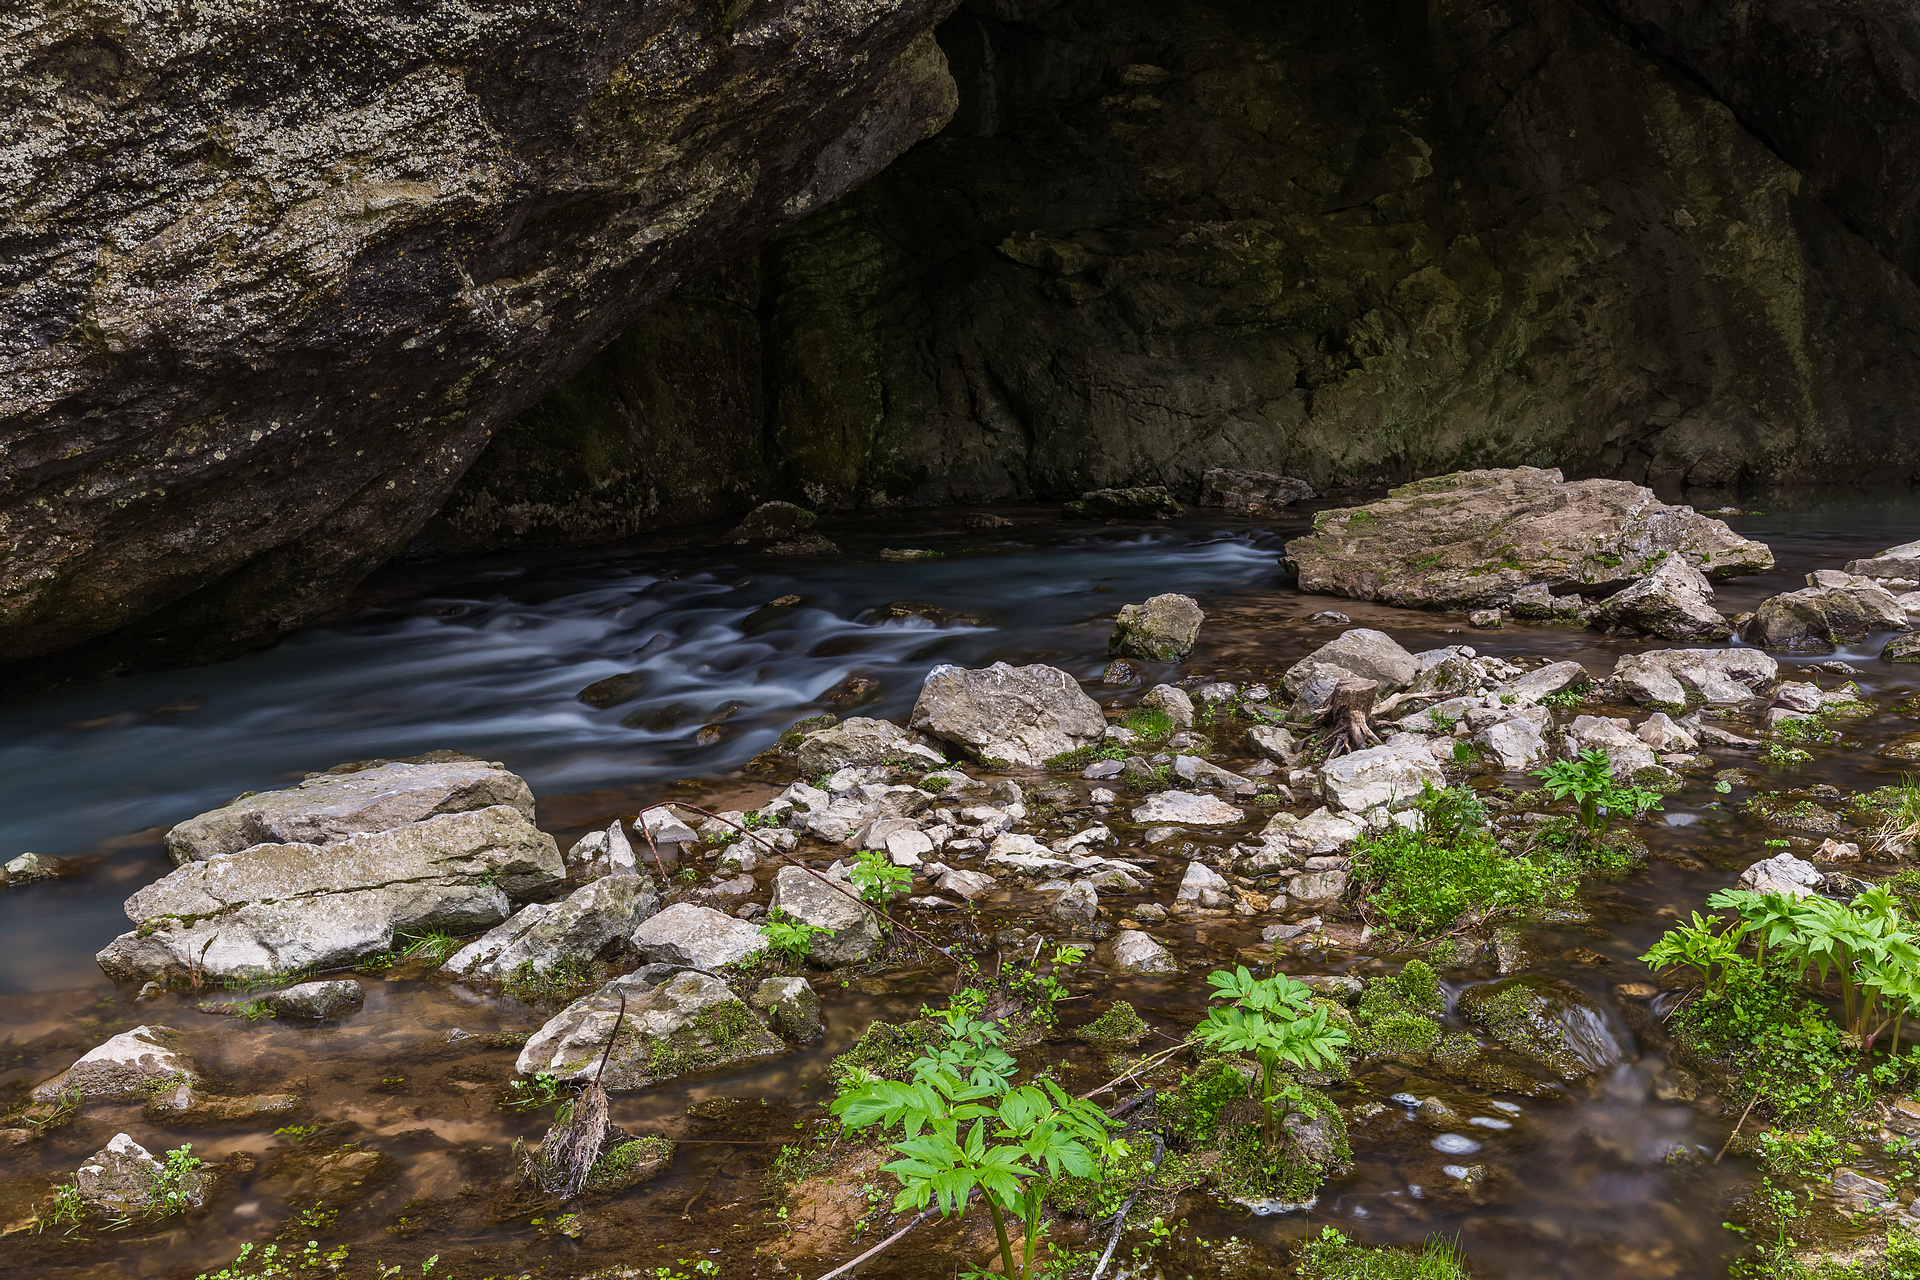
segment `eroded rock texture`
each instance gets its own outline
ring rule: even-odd
[[[413,536],[497,429],[685,280],[849,189],[948,120],[954,87],[930,31],[954,0],[747,0],[724,6],[649,0],[415,4],[188,1],[160,12],[128,0],[13,7],[0,24],[0,562],[0,666],[120,631],[131,662],[202,657],[234,641],[264,638],[315,615]]]
[[[1211,466],[1269,469],[1325,485],[1399,481],[1464,468],[1524,463],[1674,486],[1761,480],[1907,479],[1916,470],[1916,430],[1902,408],[1920,389],[1920,295],[1904,277],[1728,110],[1600,15],[1567,0],[1257,4],[1224,0],[973,0],[938,32],[962,94],[953,124],[870,182],[629,331],[636,348],[699,350],[755,312],[760,338],[672,386],[611,354],[515,426],[494,452],[547,478],[533,506],[506,465],[477,467],[436,526],[445,549],[596,535],[594,451],[675,432],[672,400],[738,405],[725,446],[770,459],[763,492],[842,506],[1074,495],[1101,486],[1164,482],[1189,499]]]

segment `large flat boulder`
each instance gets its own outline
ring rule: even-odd
[[[829,774],[848,766],[901,765],[923,770],[942,768],[947,762],[944,756],[919,734],[903,729],[887,721],[865,717],[851,717],[835,725],[806,734],[795,750],[796,762],[803,776],[814,777]]]
[[[1102,711],[1067,671],[1039,664],[1015,668],[1001,661],[979,671],[944,665],[935,667],[926,678],[909,720],[913,729],[958,746],[970,756],[990,765],[1037,768],[1050,758],[1098,741],[1107,727]]]
[[[1849,561],[1845,566],[1845,573],[1873,579],[1894,579],[1920,581],[1920,540],[1892,547],[1871,558]]]
[[[585,1080],[593,1075],[612,1036],[613,1043],[601,1081],[610,1090],[636,1089],[677,1076],[786,1051],[785,1042],[718,977],[688,969],[659,979],[650,967],[614,980],[563,1009],[530,1038],[518,1059],[517,1070],[525,1076],[545,1071],[564,1081]],[[625,1017],[621,1016],[621,998],[625,997]]]
[[[1739,537],[1724,522],[1660,502],[1649,489],[1624,481],[1601,479],[1566,482],[1557,469],[1519,468],[1451,473],[1399,487],[1379,502],[1317,513],[1312,533],[1287,543],[1286,560],[1297,572],[1301,590],[1424,608],[1472,609],[1505,606],[1528,587],[1624,587],[1654,572],[1666,555],[1677,555],[1713,579],[1772,568],[1773,556],[1764,544]]]
[[[1342,755],[1326,763],[1320,770],[1322,788],[1330,802],[1342,809],[1359,812],[1381,805],[1403,809],[1421,796],[1425,783],[1439,789],[1445,786],[1445,777],[1424,736],[1409,733],[1397,735],[1385,744]]]
[[[547,891],[565,878],[556,843],[516,808],[502,805],[434,817],[387,831],[357,833],[325,844],[265,843],[182,866],[127,899],[126,914],[140,927],[116,938],[96,958],[113,979],[235,979],[344,966],[393,949],[397,935],[436,931],[467,933],[489,928],[509,916],[514,901]]]
[[[765,948],[758,926],[708,907],[680,902],[645,920],[632,934],[631,941],[642,957],[653,962],[710,970],[745,958]]]
[[[500,766],[450,752],[437,752],[414,759],[347,764],[309,777],[294,787],[250,794],[176,825],[165,836],[166,849],[177,866],[260,844],[327,844],[357,833],[388,830],[439,815],[506,805],[533,819],[535,799],[524,780]]]
[[[201,1079],[190,1060],[176,1048],[177,1033],[163,1025],[144,1025],[116,1035],[86,1053],[63,1072],[33,1088],[33,1101],[53,1104],[70,1095],[83,1101],[144,1097],[164,1085],[195,1084]]]
[[[531,975],[544,975],[560,965],[590,961],[616,940],[627,939],[640,925],[659,910],[659,893],[649,878],[634,874],[617,874],[592,881],[557,902],[528,904],[501,924],[459,950],[442,965],[444,973],[490,980],[503,980],[524,970]]]
[[[821,965],[832,966],[861,962],[873,956],[885,934],[878,915],[799,867],[785,866],[775,875],[770,907],[826,932],[813,935],[810,958]]]
[[[1621,656],[1616,662],[1611,679],[1616,694],[1635,702],[1682,704],[1695,699],[1713,705],[1737,705],[1756,696],[1759,689],[1777,677],[1779,663],[1769,655],[1753,648],[1733,648],[1720,650],[1670,649]]]

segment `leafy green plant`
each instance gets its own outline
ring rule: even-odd
[[[343,1244],[323,1253],[317,1241],[309,1240],[300,1252],[283,1252],[273,1243],[258,1248],[251,1242],[243,1244],[233,1262],[215,1272],[200,1274],[195,1280],[276,1280],[306,1272],[339,1272],[348,1258],[349,1248]]]
[[[1298,1256],[1302,1280],[1470,1280],[1458,1243],[1432,1237],[1416,1250],[1360,1246],[1334,1227],[1326,1226],[1319,1237],[1300,1246]]]
[[[550,1072],[537,1072],[533,1076],[516,1079],[510,1082],[499,1106],[501,1110],[518,1111],[534,1110],[567,1100],[571,1093],[560,1080]]]
[[[769,948],[788,964],[800,964],[811,954],[814,936],[829,930],[792,918],[784,911],[776,908],[770,914],[767,922],[761,926],[759,932]]]
[[[1360,880],[1376,884],[1368,904],[1392,925],[1430,934],[1449,928],[1471,910],[1487,916],[1537,905],[1553,889],[1558,870],[1534,859],[1511,857],[1497,845],[1488,826],[1485,807],[1466,788],[1435,789],[1428,785],[1416,805],[1424,820],[1417,831],[1396,824],[1361,837],[1354,845],[1354,868]]]
[[[1014,1086],[1009,1082],[1016,1065],[1001,1045],[1001,1034],[962,1007],[941,1014],[951,1036],[945,1046],[914,1061],[908,1082],[862,1079],[843,1089],[829,1108],[849,1128],[899,1132],[888,1146],[899,1157],[881,1166],[901,1184],[892,1206],[898,1212],[935,1203],[943,1215],[961,1216],[977,1191],[992,1220],[1007,1280],[1040,1280],[1035,1264],[1043,1223],[1043,1199],[1047,1184],[1064,1176],[1088,1177],[1112,1148],[1105,1115],[1093,1103],[1071,1098],[1052,1081],[1043,1078],[1038,1085]],[[1018,1229],[1021,1243],[1017,1254],[1009,1233],[1009,1221]]]
[[[1598,748],[1588,748],[1573,760],[1555,761],[1534,773],[1543,781],[1543,788],[1555,799],[1572,798],[1578,809],[1582,828],[1591,838],[1602,836],[1612,817],[1624,815],[1634,819],[1649,811],[1663,808],[1659,791],[1633,786],[1623,786],[1615,779],[1611,763],[1605,752]]]
[[[1741,961],[1738,934],[1715,928],[1716,922],[1704,918],[1695,910],[1690,921],[1669,930],[1639,959],[1657,972],[1676,966],[1692,967],[1700,976],[1702,983],[1709,991],[1717,989],[1715,978],[1716,967],[1723,981],[1728,968]]]
[[[165,1160],[155,1174],[150,1204],[145,1217],[163,1217],[175,1215],[197,1205],[202,1187],[204,1162],[191,1154],[191,1143],[165,1152]]]
[[[1283,974],[1257,980],[1244,965],[1232,972],[1214,971],[1207,980],[1214,989],[1210,999],[1231,1002],[1212,1006],[1193,1032],[1195,1040],[1221,1053],[1251,1053],[1262,1069],[1260,1083],[1264,1137],[1270,1144],[1279,1136],[1275,1104],[1285,1095],[1275,1087],[1276,1072],[1282,1062],[1298,1069],[1317,1070],[1335,1065],[1349,1040],[1344,1028],[1329,1022],[1326,1009],[1313,1005],[1311,989]]]
[[[857,854],[848,878],[865,901],[876,904],[886,903],[897,890],[903,890],[911,884],[912,874],[909,869],[893,865],[885,854],[870,849]]]
[[[1795,765],[1807,763],[1812,759],[1810,753],[1800,748],[1782,745],[1779,741],[1768,744],[1760,754],[1762,759],[1769,763],[1779,765]]]

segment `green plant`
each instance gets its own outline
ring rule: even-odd
[[[1451,735],[1459,723],[1457,718],[1436,708],[1431,708],[1426,713],[1426,719],[1437,735]]]
[[[1573,798],[1578,809],[1582,828],[1591,837],[1601,836],[1612,817],[1623,814],[1635,818],[1648,811],[1662,809],[1661,793],[1646,788],[1620,785],[1614,776],[1611,763],[1605,752],[1598,748],[1588,748],[1575,759],[1552,762],[1533,774],[1543,780],[1543,788],[1555,799]]]
[[[273,1136],[286,1139],[296,1144],[320,1131],[322,1126],[318,1124],[306,1124],[308,1125],[284,1126],[273,1130]]]
[[[1175,732],[1177,727],[1171,715],[1160,707],[1142,707],[1136,706],[1127,712],[1122,721],[1123,726],[1136,735],[1138,739],[1150,744],[1163,742]]]
[[[1470,1280],[1458,1243],[1430,1237],[1417,1251],[1358,1245],[1337,1229],[1327,1225],[1319,1237],[1299,1246],[1298,1258],[1302,1280]]]
[[[537,1072],[531,1077],[518,1078],[510,1082],[506,1092],[499,1104],[500,1109],[514,1111],[528,1111],[563,1102],[570,1098],[570,1093],[559,1079],[550,1072]]]
[[[794,919],[777,907],[770,914],[767,922],[761,926],[759,932],[769,948],[787,964],[800,964],[811,954],[814,936],[829,930]]]
[[[1809,752],[1795,747],[1785,746],[1778,742],[1771,742],[1761,753],[1761,758],[1770,763],[1780,765],[1795,765],[1809,762],[1812,758]]]
[[[871,850],[858,853],[849,874],[849,879],[866,902],[878,904],[887,902],[897,890],[903,890],[911,884],[912,874],[909,869],[893,865],[886,854]]]
[[[992,1219],[1006,1280],[1041,1280],[1034,1263],[1043,1223],[1043,1198],[1047,1183],[1063,1176],[1088,1177],[1111,1148],[1105,1115],[1091,1102],[1072,1099],[1050,1079],[1035,1086],[1012,1086],[1009,1079],[1016,1065],[1002,1047],[1003,1035],[990,1024],[974,1021],[968,1008],[949,1008],[940,1015],[950,1035],[946,1045],[914,1061],[908,1082],[867,1078],[844,1087],[829,1108],[849,1129],[899,1130],[888,1146],[899,1157],[881,1166],[901,1184],[892,1206],[896,1212],[936,1203],[943,1215],[962,1216],[977,1191]],[[1019,1228],[1022,1245],[1017,1256],[1008,1232],[1009,1219]]]
[[[1344,1028],[1329,1022],[1326,1010],[1313,1004],[1311,989],[1283,975],[1257,980],[1244,965],[1232,972],[1216,971],[1209,975],[1213,1000],[1231,1000],[1231,1004],[1210,1006],[1206,1017],[1195,1027],[1194,1039],[1221,1053],[1251,1053],[1260,1065],[1264,1138],[1271,1144],[1278,1136],[1275,1104],[1283,1095],[1275,1090],[1275,1075],[1282,1061],[1298,1069],[1316,1070],[1334,1065],[1349,1041]]]
[[[1396,824],[1361,837],[1354,845],[1354,866],[1360,879],[1376,884],[1367,901],[1374,910],[1395,926],[1429,934],[1449,928],[1471,909],[1487,915],[1529,907],[1542,901],[1554,884],[1554,869],[1530,858],[1511,857],[1500,848],[1487,825],[1486,809],[1469,789],[1425,787],[1416,805],[1423,818],[1419,831]]]
[[[1561,710],[1571,710],[1581,705],[1584,699],[1584,691],[1569,686],[1542,697],[1541,701],[1544,705]]]
[[[1713,978],[1717,967],[1723,980],[1728,968],[1741,961],[1738,936],[1728,931],[1716,931],[1715,922],[1705,919],[1695,910],[1691,921],[1668,931],[1639,959],[1657,972],[1679,965],[1690,967],[1699,973],[1703,984],[1710,992],[1718,987]]]
[[[165,1152],[165,1161],[155,1173],[150,1202],[145,1217],[164,1217],[178,1214],[198,1205],[204,1188],[203,1161],[191,1154],[191,1143]]]
[[[398,959],[405,960],[422,958],[435,961],[443,959],[461,946],[455,935],[439,930],[430,930],[416,935],[400,934],[395,936],[397,941],[404,940],[407,944],[397,952]]]
[[[317,1241],[309,1240],[302,1251],[283,1253],[276,1244],[268,1244],[260,1248],[256,1257],[256,1245],[250,1242],[242,1245],[234,1261],[218,1271],[200,1274],[195,1280],[272,1280],[312,1271],[339,1272],[348,1258],[348,1247],[343,1245],[322,1254]]]

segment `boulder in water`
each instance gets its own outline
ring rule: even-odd
[[[163,1178],[163,1163],[124,1132],[116,1134],[105,1147],[87,1158],[75,1171],[74,1186],[81,1200],[95,1209],[127,1218],[153,1210],[196,1208],[203,1204],[212,1181],[212,1173],[203,1167],[191,1169],[174,1181]],[[160,1197],[168,1189],[179,1198],[175,1202],[163,1202]]]
[[[722,538],[722,542],[739,545],[757,542],[773,542],[793,538],[814,526],[818,519],[817,515],[792,503],[783,501],[768,501],[756,508]]]
[[[1165,519],[1184,515],[1184,509],[1164,486],[1140,486],[1124,488],[1110,488],[1084,492],[1078,500],[1064,504],[1062,513],[1071,518],[1098,519]]]
[[[444,750],[410,759],[347,764],[310,776],[294,787],[250,794],[176,825],[165,836],[166,851],[178,866],[261,844],[326,845],[360,833],[385,831],[441,815],[506,805],[532,820],[535,802],[525,781],[503,767]]]
[[[1823,874],[1810,863],[1789,852],[1784,852],[1752,864],[1741,873],[1738,883],[1740,888],[1760,893],[1778,893],[1796,897],[1812,896],[1821,892],[1824,882]]]
[[[1828,653],[1842,644],[1860,640],[1875,631],[1908,631],[1907,613],[1890,591],[1864,581],[1844,585],[1814,585],[1775,596],[1761,603],[1741,632],[1744,640],[1760,648],[1803,653]]]
[[[1309,500],[1316,496],[1314,490],[1304,480],[1268,472],[1214,468],[1203,473],[1198,506],[1223,508],[1232,513],[1253,516],[1273,515],[1295,502]]]
[[[1425,738],[1415,734],[1399,734],[1383,745],[1347,753],[1328,762],[1320,769],[1321,785],[1329,800],[1340,808],[1357,812],[1383,805],[1395,808],[1406,808],[1421,796],[1425,783],[1437,788],[1445,787],[1445,778]]]
[[[269,994],[264,998],[275,1017],[321,1020],[335,1018],[360,1007],[364,1001],[364,993],[359,983],[350,978],[302,983]]]
[[[1108,646],[1110,653],[1148,658],[1160,661],[1174,661],[1186,657],[1192,650],[1205,615],[1195,600],[1185,595],[1170,593],[1148,598],[1144,603],[1124,605],[1119,612]]]
[[[1897,579],[1911,581],[1920,581],[1920,540],[1889,548],[1875,557],[1850,561],[1845,566],[1845,572],[1850,575],[1879,580]]]
[[[855,716],[834,725],[807,733],[793,751],[801,773],[812,778],[831,773],[848,766],[900,765],[920,770],[944,768],[946,758],[920,735],[883,720]]]
[[[1778,677],[1778,662],[1755,648],[1735,648],[1718,650],[1671,649],[1624,655],[1617,660],[1611,679],[1615,693],[1633,702],[1683,705],[1694,698],[1712,705],[1737,705],[1756,697],[1758,689]]]
[[[1303,590],[1423,608],[1469,609],[1505,606],[1530,587],[1624,587],[1653,573],[1667,555],[1677,555],[1712,578],[1771,569],[1774,559],[1765,544],[1739,537],[1727,525],[1684,506],[1667,506],[1644,486],[1601,478],[1567,483],[1557,469],[1520,468],[1456,472],[1399,487],[1377,503],[1317,513],[1312,534],[1289,542],[1285,552]]]
[[[679,902],[646,919],[633,933],[631,941],[642,957],[650,961],[711,971],[754,954],[767,946],[757,926],[711,908]]]
[[[1729,623],[1712,605],[1713,590],[1706,577],[1677,556],[1669,556],[1655,572],[1603,601],[1590,615],[1591,623],[1602,628],[1622,628],[1647,635],[1680,640],[1725,640],[1733,632]]]
[[[114,940],[96,958],[114,979],[218,980],[344,966],[392,950],[399,936],[439,931],[464,933],[492,927],[510,915],[512,902],[551,889],[563,880],[563,865],[555,843],[515,807],[500,806],[440,815],[389,830],[357,833],[323,844],[258,844],[205,861],[191,861],[128,898],[126,913],[141,927]]]
[[[635,874],[617,874],[591,881],[557,902],[528,904],[507,920],[455,952],[441,967],[445,973],[497,981],[521,975],[543,976],[561,965],[591,961],[614,942],[625,940],[659,910],[659,894],[650,877]]]
[[[1041,767],[1048,759],[1098,741],[1108,726],[1099,707],[1066,671],[1038,664],[1015,668],[1003,662],[978,670],[939,665],[928,674],[910,717],[912,729],[955,745],[983,763],[1030,768]]]
[[[1110,969],[1119,972],[1145,974],[1170,974],[1178,971],[1180,965],[1163,946],[1146,933],[1138,930],[1123,930],[1097,948],[1097,958]]]
[[[787,1046],[719,977],[687,969],[663,976],[652,965],[611,982],[560,1011],[531,1038],[521,1052],[516,1069],[524,1076],[546,1071],[564,1082],[592,1078],[610,1038],[614,1041],[601,1082],[610,1090],[634,1089],[690,1072],[784,1052]],[[622,994],[626,1000],[626,1017],[620,1018]]]
[[[1411,686],[1422,671],[1419,660],[1383,632],[1365,627],[1346,631],[1294,664],[1283,677],[1281,688],[1298,704],[1309,683],[1316,680],[1326,683],[1328,689],[1341,678],[1372,680],[1378,684],[1378,697],[1385,699]]]
[[[823,966],[836,966],[870,959],[884,938],[883,925],[876,913],[826,884],[800,867],[786,866],[774,878],[771,906],[806,924],[826,931],[813,936],[810,958]]]
[[[1563,980],[1529,973],[1494,983],[1470,987],[1459,995],[1458,1011],[1469,1022],[1485,1031],[1510,1050],[1542,1064],[1566,1080],[1578,1079],[1623,1060],[1623,1054],[1595,1003],[1585,992]]]
[[[116,1035],[86,1053],[63,1072],[35,1087],[31,1096],[36,1103],[57,1103],[70,1096],[86,1101],[147,1096],[162,1085],[193,1084],[201,1079],[190,1060],[176,1048],[177,1033],[164,1025],[144,1025]]]

